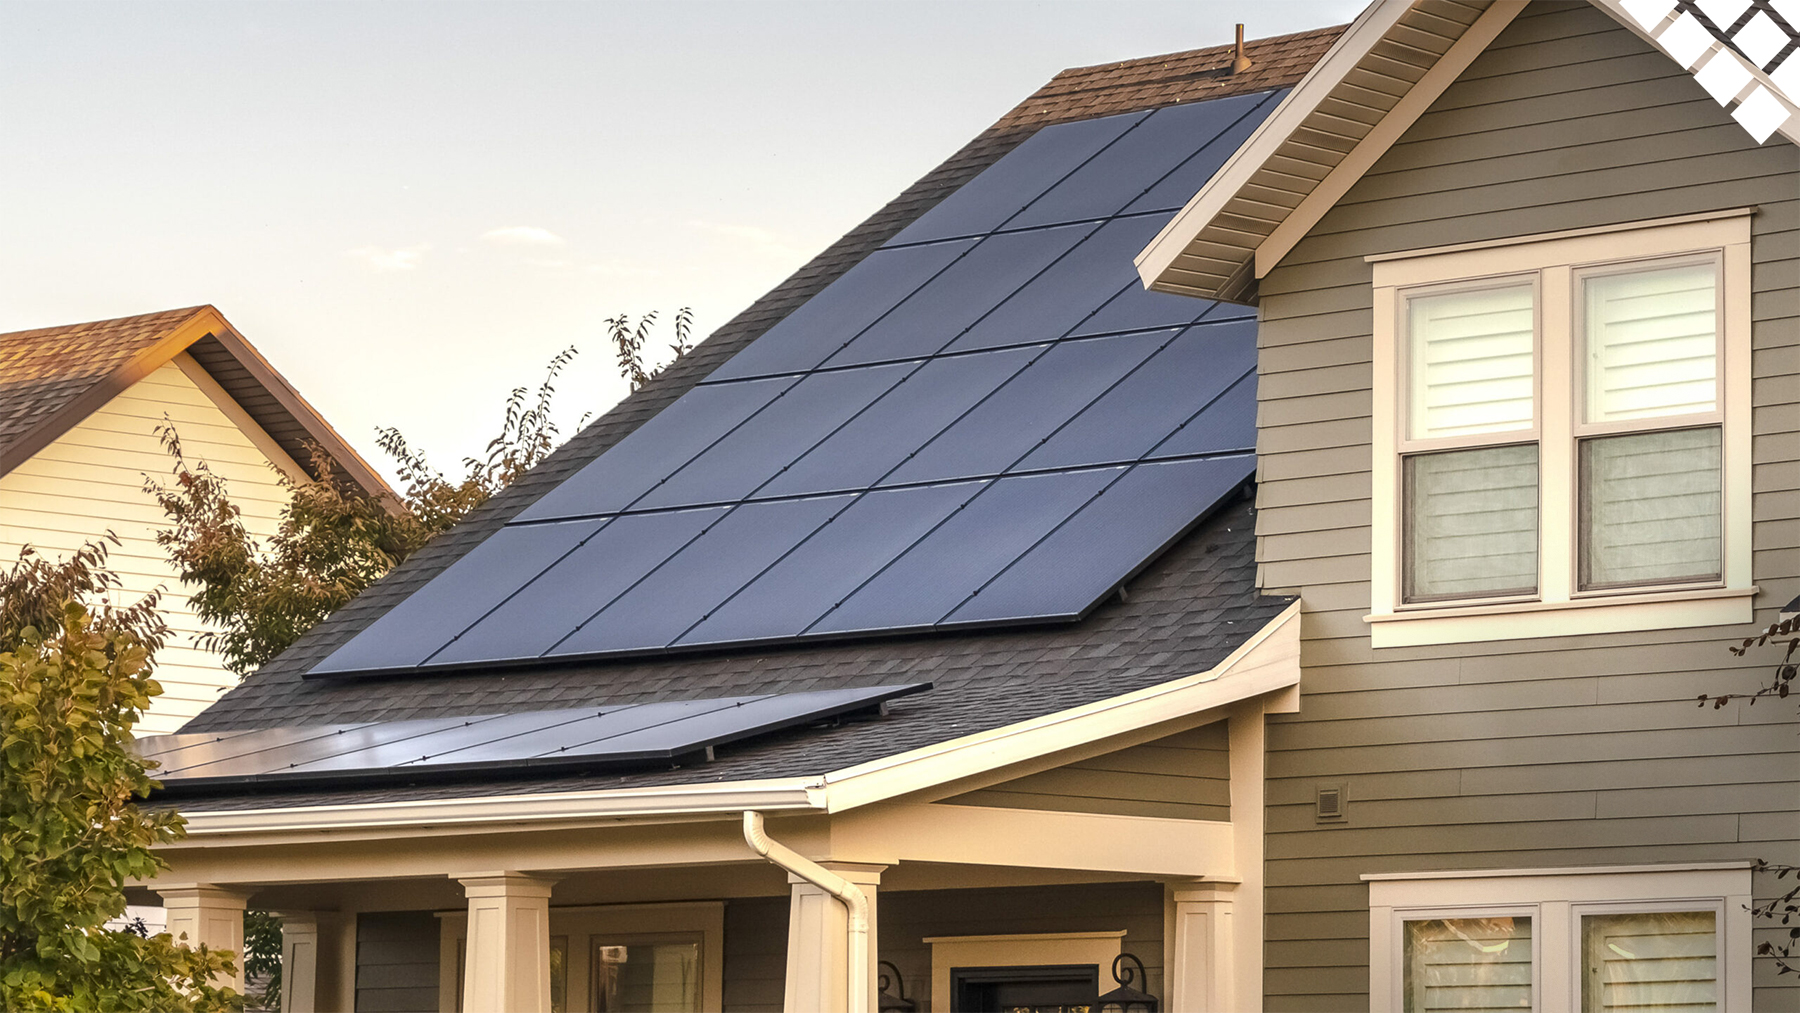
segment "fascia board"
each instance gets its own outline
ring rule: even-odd
[[[1152,288],[1186,248],[1223,209],[1328,96],[1337,85],[1411,8],[1410,0],[1375,0],[1352,24],[1324,56],[1198,193],[1183,207],[1134,260],[1146,288]]]
[[[736,813],[748,809],[775,811],[823,809],[821,783],[817,777],[713,784],[478,797],[197,812],[184,813],[189,839],[289,832],[308,834],[332,830],[404,830],[425,825],[472,827],[499,824],[541,825],[589,821]]]
[[[1298,658],[1300,604],[1297,600],[1210,670],[1008,726],[955,739],[832,772],[824,776],[826,811],[837,812],[897,797],[990,770],[1052,754],[1076,744],[1096,741],[1296,687],[1301,679]],[[1245,664],[1254,657],[1270,655],[1269,647],[1281,659],[1292,653],[1291,663],[1269,665]]]

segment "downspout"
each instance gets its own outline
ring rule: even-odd
[[[765,832],[763,815],[747,809],[743,814],[743,837],[751,849],[774,864],[837,898],[847,908],[847,988],[846,1013],[869,1013],[869,963],[868,959],[869,905],[867,895],[856,885],[769,838]]]

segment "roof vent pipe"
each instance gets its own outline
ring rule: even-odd
[[[869,907],[867,895],[856,885],[769,838],[766,834],[762,813],[747,809],[743,814],[743,836],[751,849],[777,866],[831,894],[844,904],[847,910],[847,984],[846,1013],[869,1013],[870,985],[869,950]]]
[[[1232,75],[1240,74],[1251,68],[1253,62],[1245,55],[1244,44],[1244,24],[1240,23],[1235,26],[1235,41],[1230,69]]]

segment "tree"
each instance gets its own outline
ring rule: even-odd
[[[1774,647],[1781,651],[1780,659],[1773,664],[1768,681],[1748,694],[1699,695],[1699,705],[1704,708],[1709,702],[1716,711],[1734,699],[1747,699],[1750,706],[1765,698],[1786,699],[1793,693],[1797,674],[1796,658],[1800,653],[1800,618],[1789,618],[1771,625],[1758,636],[1744,639],[1740,644],[1728,648],[1733,655],[1744,658],[1752,651]],[[1788,929],[1787,941],[1782,943],[1763,942],[1757,945],[1756,954],[1773,958],[1778,976],[1790,973],[1800,974],[1800,925],[1793,924],[1800,916],[1800,866],[1758,859],[1753,864],[1753,872],[1774,874],[1778,883],[1794,876],[1795,883],[1783,893],[1751,907],[1752,917]]]
[[[463,476],[453,480],[438,470],[394,428],[379,429],[378,445],[396,461],[403,488],[399,503],[376,500],[335,473],[328,455],[314,446],[311,461],[314,479],[296,480],[281,476],[289,498],[277,535],[263,543],[248,533],[224,481],[201,461],[189,461],[174,426],[165,424],[157,431],[172,460],[173,483],[168,486],[147,478],[145,489],[155,496],[173,525],[156,536],[185,584],[194,587],[188,601],[213,630],[201,636],[201,646],[221,653],[229,670],[244,676],[276,656],[306,631],[550,454],[560,443],[560,432],[552,417],[556,380],[578,353],[572,346],[554,357],[534,394],[521,385],[506,400],[500,433],[486,445],[484,457],[465,459]],[[623,375],[637,387],[661,370],[646,363],[643,352],[658,317],[653,311],[634,324],[623,314],[605,321]],[[689,351],[692,315],[685,307],[674,318],[675,339],[669,347],[675,359]]]
[[[232,954],[203,947],[188,949],[165,933],[154,936],[105,926],[125,913],[124,882],[152,877],[164,866],[151,847],[183,837],[183,819],[169,810],[146,812],[136,805],[154,786],[145,765],[130,749],[132,727],[160,688],[151,676],[154,653],[168,637],[154,594],[128,607],[108,600],[119,579],[106,568],[106,543],[87,545],[59,564],[48,562],[28,547],[0,578],[0,1010],[228,1010],[238,1003],[234,990],[211,984],[215,975],[232,973]]]

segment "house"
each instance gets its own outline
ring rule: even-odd
[[[0,334],[0,561],[10,565],[25,544],[52,558],[114,534],[120,541],[109,554],[124,596],[133,600],[161,586],[164,611],[176,636],[160,654],[156,677],[165,689],[138,725],[139,734],[171,733],[212,703],[238,679],[194,640],[206,628],[185,602],[187,593],[154,536],[169,523],[144,486],[146,478],[166,481],[171,463],[155,432],[165,422],[174,424],[187,454],[226,479],[249,532],[264,537],[274,534],[285,499],[279,477],[304,478],[311,463],[308,442],[322,446],[339,473],[374,495],[389,495],[386,485],[214,307],[201,306],[102,321]]]
[[[1800,834],[1792,710],[1694,707],[1696,695],[1744,689],[1760,672],[1725,654],[1800,591],[1800,166],[1792,135],[1747,133],[1760,68],[1731,91],[1668,53],[1689,22],[1732,36],[1720,3],[1693,13],[1593,3],[1381,2],[1348,27],[1066,72],[511,488],[172,736],[145,745],[191,828],[152,891],[193,938],[234,946],[245,904],[285,913],[287,1010],[1088,1008],[1123,983],[1175,1010],[1779,1008],[1795,1000],[1752,955],[1752,858],[1789,856]]]

